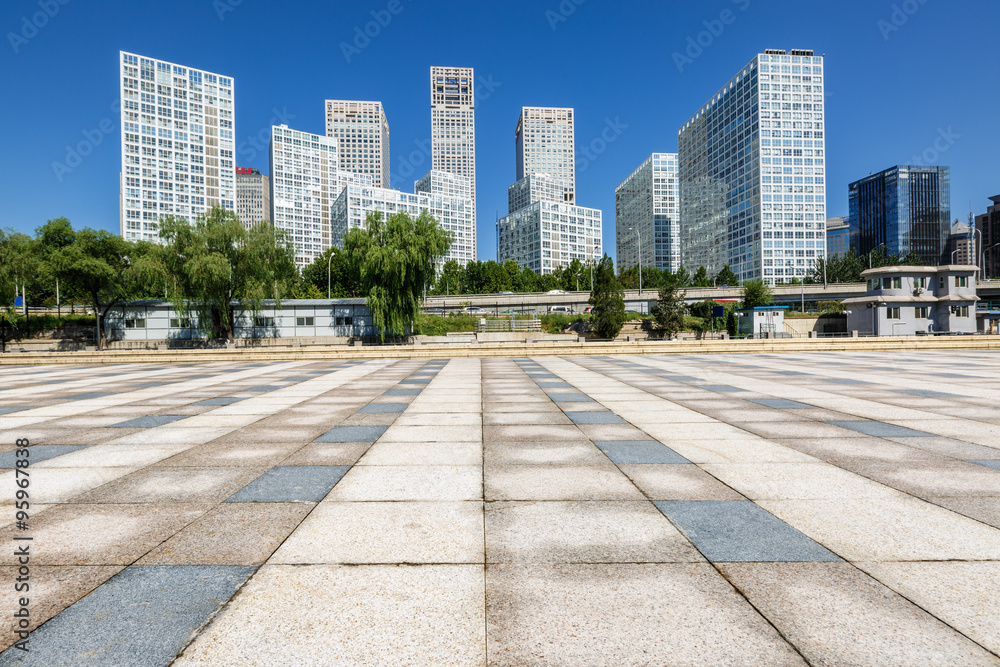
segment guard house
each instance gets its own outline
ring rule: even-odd
[[[262,310],[255,315],[236,307],[234,333],[240,339],[285,338],[310,338],[339,339],[376,336],[378,332],[364,298],[345,299],[283,299],[279,308],[274,301],[265,301]],[[105,321],[111,340],[165,342],[176,341],[201,340],[205,337],[195,322],[178,315],[170,301],[160,300],[144,300],[113,307]]]
[[[785,333],[784,316],[788,306],[765,306],[751,309],[740,309],[736,311],[737,319],[737,329],[739,334],[756,338],[783,337]]]
[[[972,265],[937,266],[900,266],[869,269],[860,275],[867,280],[866,296],[847,299],[842,302],[847,309],[847,326],[849,331],[858,331],[861,335],[884,336],[901,336],[948,333],[973,333],[977,330],[976,309],[977,296],[974,277],[977,267]]]

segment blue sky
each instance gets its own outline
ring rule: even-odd
[[[847,215],[847,183],[872,172],[916,158],[952,168],[952,218],[985,211],[988,196],[1000,194],[1000,51],[997,47],[1000,4],[993,0],[847,0],[824,2],[745,0],[653,1],[555,0],[489,1],[373,0],[344,1],[180,0],[139,2],[120,0],[5,0],[0,11],[0,83],[4,92],[0,122],[6,133],[0,169],[0,226],[30,232],[49,218],[66,216],[76,225],[119,231],[120,129],[117,109],[119,49],[235,77],[237,164],[267,170],[267,143],[257,143],[276,118],[297,129],[322,134],[324,99],[382,100],[390,122],[393,187],[409,191],[430,164],[420,147],[430,134],[428,73],[431,65],[473,66],[479,83],[477,118],[479,258],[495,258],[495,215],[506,211],[506,187],[515,179],[514,130],[521,105],[575,107],[577,151],[603,135],[614,138],[577,173],[577,202],[603,210],[605,250],[614,255],[614,189],[649,153],[677,151],[677,128],[757,53],[767,48],[805,48],[826,56],[828,215]],[[377,17],[387,24],[366,44],[355,36]],[[67,161],[67,148],[83,142],[90,153]]]

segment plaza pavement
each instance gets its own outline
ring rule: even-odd
[[[861,353],[651,356],[13,367],[0,367],[0,650],[15,643],[11,621],[19,595],[29,595],[32,632],[27,653],[12,647],[0,654],[0,666],[13,665],[854,665],[999,665],[1000,648],[1000,355],[988,352]],[[30,438],[30,517],[26,531],[14,524],[16,438]],[[17,537],[30,536],[30,594],[15,593]]]

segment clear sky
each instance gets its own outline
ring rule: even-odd
[[[577,203],[603,210],[605,250],[614,255],[614,189],[649,153],[677,151],[677,128],[755,55],[767,48],[803,48],[825,55],[828,215],[847,215],[847,183],[912,158],[952,167],[952,217],[966,219],[970,204],[977,214],[1000,192],[1000,2],[996,0],[4,0],[0,8],[0,127],[4,130],[2,160],[0,160],[0,226],[30,232],[49,218],[68,217],[76,227],[91,226],[119,232],[120,119],[117,109],[119,49],[235,77],[237,164],[267,171],[267,135],[272,122],[324,134],[324,99],[382,100],[391,128],[392,187],[412,192],[413,181],[429,170],[429,156],[420,148],[430,136],[429,66],[474,66],[480,90],[476,101],[479,259],[495,258],[495,216],[506,212],[506,189],[515,177],[514,131],[521,105],[576,108],[577,160],[603,134],[614,139],[577,168]],[[81,147],[89,155],[67,156],[67,147]],[[354,40],[367,29],[377,36]]]

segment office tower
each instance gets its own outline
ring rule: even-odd
[[[343,247],[343,238],[349,229],[365,226],[368,215],[379,211],[385,218],[397,213],[406,213],[416,219],[425,209],[435,218],[441,227],[452,232],[455,236],[453,243],[447,254],[434,260],[439,268],[445,261],[454,260],[464,265],[475,259],[474,235],[470,234],[473,213],[470,193],[471,187],[466,177],[437,171],[433,171],[418,181],[414,194],[378,187],[352,180],[344,183],[331,208],[332,243],[338,247]]]
[[[654,153],[641,164],[615,189],[617,262],[620,269],[625,269],[639,265],[641,248],[641,264],[675,272],[680,269],[680,236],[678,166],[677,153]]]
[[[476,205],[475,99],[475,81],[473,68],[447,67],[430,67],[431,103],[432,170],[466,177],[470,184],[473,210],[472,225],[472,258],[475,259]]]
[[[265,220],[270,220],[270,181],[268,177],[263,175],[255,168],[246,168],[236,167],[236,214],[245,227],[249,228]]]
[[[945,265],[977,265],[977,259],[975,255],[975,234],[971,225],[962,222],[956,219],[950,227],[947,242],[941,263]]]
[[[309,265],[331,245],[330,205],[338,190],[338,140],[289,129],[286,125],[273,127],[270,149],[271,199],[271,219],[275,227],[287,233],[295,248],[295,262],[300,269]]]
[[[563,183],[565,203],[575,204],[574,110],[566,108],[523,107],[517,124],[515,137],[516,149],[516,181],[532,174],[546,174]]]
[[[916,254],[924,265],[932,266],[940,264],[946,247],[951,218],[950,203],[950,171],[948,167],[899,165],[869,176],[849,184],[849,204],[852,245],[862,256],[884,244],[890,253],[903,255]]]
[[[234,114],[234,83],[232,78],[120,51],[122,173],[120,179],[120,234],[127,240],[159,241],[158,220],[169,215],[193,221],[216,205],[235,211]]]
[[[371,176],[376,187],[390,188],[390,165],[389,126],[381,102],[326,100],[326,136],[338,140],[340,166],[341,170]]]
[[[509,189],[509,200],[513,209],[498,221],[498,253],[500,262],[512,260],[522,267],[530,268],[537,274],[552,274],[556,268],[569,264],[574,258],[586,263],[602,255],[602,215],[600,210],[581,207],[565,202],[565,181],[553,179],[544,174],[534,173],[521,179]]]
[[[840,257],[846,255],[850,248],[850,227],[848,221],[842,217],[832,217],[827,219],[826,226],[826,239],[827,257],[830,258]]]
[[[1000,277],[1000,195],[989,197],[993,203],[984,214],[975,217],[975,228],[979,233],[977,251],[979,255],[979,260],[982,264],[980,275],[984,278],[995,278]]]
[[[826,213],[824,124],[823,59],[808,50],[769,50],[757,55],[678,130],[681,212],[681,261],[691,272],[704,265],[710,275],[729,264],[740,280],[759,279],[772,283],[804,278],[826,251],[825,230]]]

